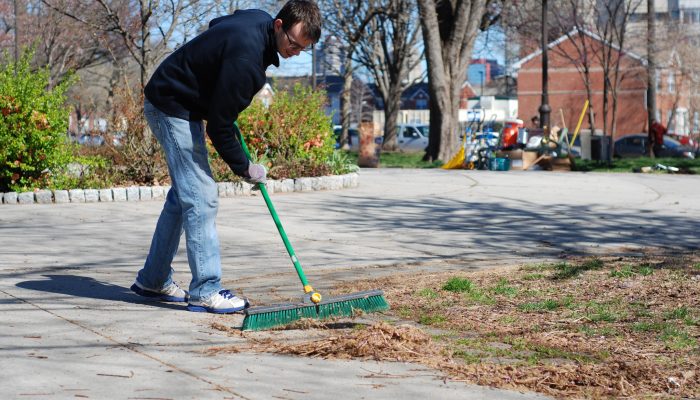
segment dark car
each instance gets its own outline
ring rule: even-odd
[[[634,134],[624,136],[616,140],[614,146],[614,156],[623,158],[630,157],[639,157],[647,155],[647,148],[648,138],[646,134]],[[692,148],[683,145],[676,140],[669,137],[664,137],[664,142],[658,154],[654,154],[658,157],[668,157],[695,158]]]
[[[103,137],[99,135],[89,134],[84,134],[78,139],[78,143],[82,145],[91,146],[99,146],[104,145],[105,141]]]
[[[354,128],[349,128],[348,133],[348,137],[349,145],[351,150],[358,150],[359,146],[359,131]],[[340,147],[340,137],[342,130],[342,126],[334,126],[334,134],[336,141],[336,149]]]

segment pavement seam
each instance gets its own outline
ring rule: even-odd
[[[196,374],[182,369],[147,353],[139,350],[132,345],[123,343],[109,336],[99,332],[76,321],[69,319],[49,310],[22,298],[16,296],[0,288],[0,292],[12,298],[25,303],[37,309],[78,327],[86,331],[90,332],[134,353],[152,360],[160,364],[212,386],[216,389],[237,396],[242,399],[253,400],[233,391],[225,387],[219,385]]]

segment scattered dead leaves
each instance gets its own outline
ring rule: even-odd
[[[318,340],[312,343],[303,343],[290,345],[276,344],[272,345],[275,352],[286,354],[315,357],[343,359],[357,358],[364,359],[400,361],[419,361],[426,357],[439,355],[439,349],[435,346],[431,346],[432,338],[420,329],[407,325],[393,326],[383,322],[365,328],[352,331],[346,334],[334,335],[325,339]]]
[[[404,276],[395,276],[343,285],[338,291],[351,292],[381,287],[393,309],[387,314],[367,316],[379,322],[365,326],[328,329],[328,323],[317,321],[300,321],[294,328],[322,334],[313,339],[288,341],[281,330],[267,336],[242,334],[251,343],[249,350],[273,352],[300,356],[345,359],[351,358],[417,362],[440,370],[450,379],[502,388],[532,390],[556,397],[597,398],[683,397],[700,398],[700,257],[697,253],[674,258],[648,254],[642,258],[613,257],[600,259],[602,267],[586,268],[589,259],[569,259],[566,264],[528,265],[473,272],[426,273]],[[445,282],[454,277],[470,281],[470,289],[461,292],[444,290]],[[577,269],[565,279],[557,279],[566,268]],[[395,325],[385,322],[386,318],[400,321]]]

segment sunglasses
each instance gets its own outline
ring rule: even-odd
[[[288,41],[290,44],[289,48],[293,51],[305,51],[311,49],[312,45],[310,45],[307,47],[305,47],[296,41],[291,38],[286,30],[283,30],[286,36]]]

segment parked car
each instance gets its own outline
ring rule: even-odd
[[[647,155],[647,148],[648,138],[646,134],[634,134],[624,136],[616,140],[614,144],[614,156],[619,157],[638,157]],[[657,157],[680,157],[694,159],[695,155],[692,148],[683,145],[676,140],[669,137],[664,137],[664,142]]]
[[[399,124],[397,127],[397,142],[399,150],[404,151],[422,151],[426,149],[428,145],[429,135],[429,125],[425,124]]]
[[[351,150],[359,150],[359,130],[354,128],[349,128],[348,133],[348,137],[349,145]],[[334,134],[336,142],[335,148],[337,149],[340,148],[340,136],[342,132],[342,126],[336,125],[334,128]]]
[[[399,124],[397,127],[397,142],[399,150],[404,151],[424,151],[428,144],[429,125],[421,124]],[[359,150],[359,130],[351,127],[348,131],[348,139],[351,150]],[[336,140],[336,148],[340,148],[340,135],[342,130],[341,126],[337,125],[333,127]]]

